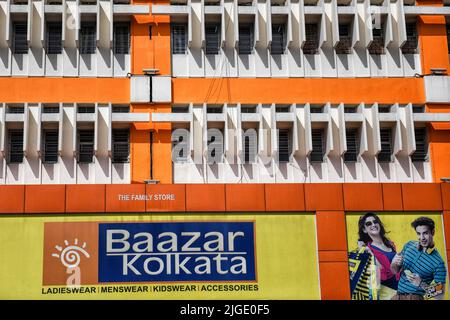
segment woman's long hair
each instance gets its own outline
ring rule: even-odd
[[[371,237],[366,233],[364,231],[366,221],[368,217],[374,217],[376,222],[380,225],[380,235],[384,244],[388,247],[394,250],[395,250],[395,248],[393,244],[386,235],[386,231],[384,226],[379,217],[373,212],[367,212],[366,214],[360,217],[358,224],[358,231],[359,237],[358,241],[362,241],[363,242],[367,245],[368,243],[372,241]]]

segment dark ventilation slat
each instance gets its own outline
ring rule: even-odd
[[[114,53],[117,54],[127,54],[129,53],[130,43],[130,27],[129,23],[119,22],[121,23],[114,23],[114,32],[113,36],[114,40]]]
[[[83,163],[89,163],[93,162],[94,146],[94,130],[90,129],[91,130],[79,130],[78,133],[78,162]]]
[[[57,163],[58,161],[58,130],[44,130],[43,135],[43,151],[44,155],[43,160],[44,163]]]
[[[278,160],[280,163],[283,162],[289,162],[290,151],[290,147],[289,130],[287,129],[279,129],[278,134]]]
[[[379,154],[378,155],[378,161],[382,163],[385,162],[391,162],[392,160],[392,150],[392,129],[388,128],[390,129],[380,129],[381,150]]]
[[[324,136],[324,130],[322,129],[314,129],[311,131],[312,135],[312,150],[310,154],[310,161],[313,162],[323,162],[324,158],[325,143]]]
[[[240,24],[239,27],[239,54],[243,55],[244,54],[251,54],[253,49],[253,41],[254,43],[253,36],[253,24]]]
[[[358,130],[356,129],[346,129],[346,134],[347,150],[344,155],[344,162],[357,162],[358,152]]]
[[[306,40],[302,49],[304,54],[317,54],[318,52],[318,40],[319,42],[318,25],[316,24],[306,24],[305,26],[305,30]]]
[[[112,129],[112,163],[125,163],[129,162],[130,142],[129,140],[130,134],[129,128],[125,129]]]
[[[272,35],[271,50],[270,48],[271,54],[284,54],[286,42],[285,44],[285,41],[286,34],[285,29],[285,25],[283,24],[276,24],[272,25]]]
[[[416,151],[411,155],[411,160],[414,162],[424,162],[428,160],[428,145],[426,128],[415,128],[414,132],[415,132],[416,147]]]

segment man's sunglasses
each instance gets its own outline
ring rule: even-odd
[[[365,224],[366,227],[369,227],[375,224],[379,224],[379,222],[377,221],[372,221],[374,222],[370,221],[366,221]]]

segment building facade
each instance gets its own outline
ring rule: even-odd
[[[236,214],[265,216],[262,226],[279,213],[314,219],[315,257],[312,263],[318,279],[310,296],[297,295],[298,288],[287,294],[243,297],[350,299],[347,252],[355,245],[347,242],[347,215],[366,211],[389,212],[407,217],[417,213],[435,212],[447,234],[441,254],[447,262],[450,245],[450,192],[445,181],[450,179],[450,2],[446,0],[57,0],[0,0],[0,185],[0,222],[6,228],[16,214],[42,213],[42,223],[53,222],[53,214],[92,213],[98,221],[114,213],[135,214],[146,220],[163,213],[171,220],[194,213],[215,220],[205,213],[219,213],[229,218]]]

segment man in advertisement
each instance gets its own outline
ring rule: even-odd
[[[421,300],[428,298],[443,299],[445,291],[446,271],[445,263],[434,244],[435,224],[433,220],[427,217],[419,217],[410,224],[416,232],[419,241],[410,241],[406,243],[402,251],[393,258],[391,265],[392,272],[396,274],[400,273],[400,279],[398,285],[397,293],[391,300]]]

